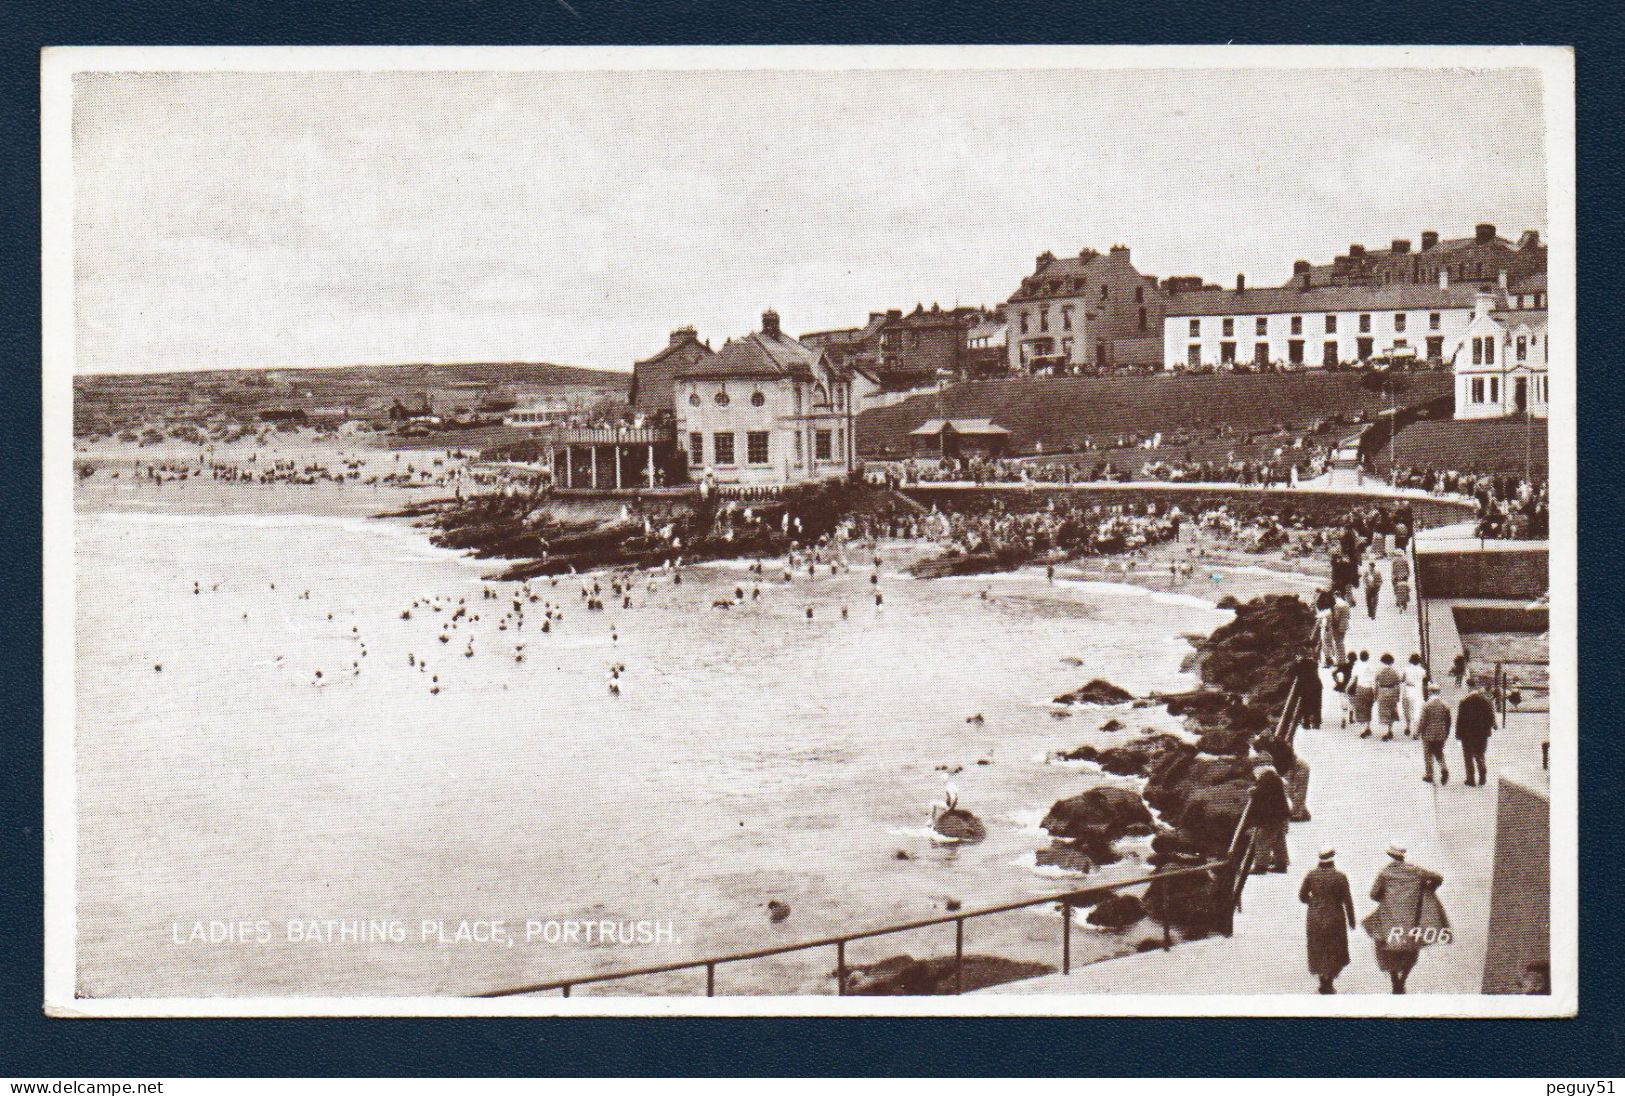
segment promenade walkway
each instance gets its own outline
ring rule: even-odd
[[[1390,840],[1409,847],[1409,859],[1446,877],[1439,894],[1457,932],[1454,944],[1426,948],[1408,986],[1411,994],[1479,993],[1483,974],[1493,862],[1499,758],[1537,758],[1543,723],[1519,720],[1491,739],[1489,787],[1464,786],[1458,744],[1452,739],[1447,749],[1452,778],[1448,786],[1424,783],[1421,744],[1402,735],[1393,742],[1358,738],[1359,728],[1343,728],[1341,698],[1327,683],[1322,729],[1299,731],[1296,747],[1313,768],[1309,798],[1313,821],[1293,825],[1289,831],[1290,872],[1250,877],[1231,937],[1217,937],[1077,968],[1071,973],[1000,986],[986,992],[1072,994],[1256,994],[1315,993],[1316,981],[1305,965],[1304,908],[1296,893],[1321,848],[1336,847],[1338,867],[1348,875],[1360,919],[1374,907],[1368,896]],[[1374,659],[1389,651],[1400,664],[1419,648],[1416,605],[1402,614],[1393,603],[1390,580],[1384,584],[1376,620],[1368,619],[1363,603],[1356,608],[1348,639],[1353,648],[1370,650]],[[1388,977],[1377,969],[1369,936],[1358,928],[1350,937],[1351,963],[1337,982],[1338,993],[1389,994]],[[1460,694],[1443,674],[1444,696],[1454,709]]]

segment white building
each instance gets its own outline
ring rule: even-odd
[[[1547,314],[1545,308],[1501,308],[1498,294],[1485,291],[1478,294],[1473,315],[1453,364],[1455,376],[1455,419],[1487,419],[1525,413],[1536,418],[1547,418],[1549,404],[1548,371],[1549,349]],[[1523,294],[1524,303],[1546,302],[1543,285],[1537,299],[1533,290]],[[1515,292],[1511,298],[1515,305],[1520,297]]]
[[[503,425],[535,428],[567,422],[577,408],[567,396],[541,396],[525,399],[503,415]]]
[[[1307,280],[1290,286],[1248,289],[1239,276],[1236,290],[1196,290],[1168,295],[1163,329],[1163,362],[1167,369],[1308,368],[1357,363],[1398,351],[1443,364],[1452,360],[1474,315],[1475,286],[1450,286],[1443,275],[1437,285],[1409,284],[1307,287]]]
[[[673,385],[678,446],[686,453],[690,480],[710,479],[721,485],[775,486],[847,475],[855,467],[854,406],[851,372],[783,332],[775,311],[763,314],[761,330],[728,343],[715,354],[679,368]]]

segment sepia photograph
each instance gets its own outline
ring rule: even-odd
[[[687,1015],[1574,1016],[1578,998],[1574,56],[1550,47],[834,47],[48,49],[43,56],[46,1004],[50,1016]]]

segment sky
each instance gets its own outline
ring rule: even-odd
[[[1544,128],[1539,76],[1527,70],[1067,70],[998,71],[670,72],[81,73],[74,78],[75,371],[128,372],[442,361],[544,361],[624,370],[663,347],[672,328],[691,323],[715,345],[756,328],[770,306],[794,334],[861,324],[872,310],[1002,302],[1039,254],[1127,244],[1140,272],[1279,285],[1299,257],[1325,263],[1356,241],[1374,249],[1432,228],[1451,239],[1492,221],[1504,237],[1546,227]]]

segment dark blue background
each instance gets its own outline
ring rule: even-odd
[[[555,0],[326,0],[310,3],[201,2],[197,0],[10,0],[0,6],[6,142],[1,149],[5,322],[0,328],[6,384],[0,410],[5,567],[0,576],[8,652],[0,672],[10,716],[5,740],[0,982],[6,1031],[0,1033],[0,1076],[727,1073],[756,1074],[1433,1075],[1524,1075],[1563,1078],[1621,1074],[1619,922],[1622,730],[1607,698],[1620,696],[1619,601],[1621,339],[1621,19],[1614,3],[1517,2],[1159,5],[755,0],[707,5],[569,0],[574,16]],[[1581,1014],[1575,1021],[973,1020],[940,1019],[660,1020],[47,1021],[42,1017],[40,568],[38,49],[51,45],[902,43],[1226,43],[1569,44],[1577,46],[1580,296],[1581,674]],[[1503,139],[1493,116],[1458,119],[1492,147]]]

